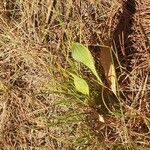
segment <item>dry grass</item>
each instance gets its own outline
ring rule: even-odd
[[[60,1],[54,0],[36,0],[32,1],[10,0],[4,0],[0,2],[0,122],[0,149],[9,150],[33,149],[38,150],[96,150],[145,150],[150,148],[150,102],[150,81],[149,72],[150,68],[149,55],[149,17],[149,1],[144,0],[142,5],[137,0],[138,7],[137,11],[132,15],[123,7],[121,2],[116,0],[112,0],[108,2],[103,0],[86,0],[82,1],[78,0],[73,1],[69,0]],[[76,41],[87,45],[91,50],[97,62],[97,53],[100,49],[100,45],[112,46],[114,50],[114,57],[118,79],[118,98],[120,102],[118,111],[113,114],[105,115],[106,119],[106,123],[99,122],[99,110],[96,110],[94,106],[90,107],[84,102],[96,100],[95,95],[101,95],[95,85],[92,85],[94,81],[91,81],[91,93],[89,98],[81,95],[74,90],[72,81],[65,71],[68,70],[77,70],[88,76],[89,74],[80,70],[79,66],[73,63],[70,57],[70,52],[69,45],[71,41]],[[117,36],[122,35],[122,31],[127,42],[123,46],[116,47],[121,44]],[[128,20],[125,25],[118,20],[125,14]],[[93,80],[91,75],[88,80]],[[126,30],[126,26],[131,28]],[[100,66],[100,62],[96,64]],[[74,64],[73,68],[70,64]],[[122,42],[126,41],[121,39]]]

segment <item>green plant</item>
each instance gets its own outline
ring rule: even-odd
[[[88,51],[90,50],[81,44],[79,43],[72,43],[71,47],[72,53],[72,55],[73,59],[80,63],[84,64],[93,74],[96,77],[97,81],[100,85],[104,86],[104,85],[96,70],[95,65],[95,63],[90,51]],[[83,78],[79,77],[76,75],[72,73],[68,73],[74,78],[74,83],[76,90],[84,94],[90,95],[89,94],[89,87],[87,83]]]

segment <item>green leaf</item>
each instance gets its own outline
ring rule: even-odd
[[[72,57],[78,62],[82,63],[90,69],[91,71],[96,77],[101,84],[102,84],[102,81],[99,76],[97,72],[95,67],[95,63],[93,58],[88,48],[87,48],[81,44],[79,43],[73,43],[71,48],[72,50]]]
[[[77,91],[80,92],[85,95],[89,95],[89,87],[86,81],[83,79],[72,73],[68,73],[74,78],[74,84]]]

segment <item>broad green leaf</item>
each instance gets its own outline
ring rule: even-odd
[[[87,48],[81,44],[79,43],[73,43],[71,48],[72,50],[72,57],[77,61],[84,64],[84,65],[88,67],[91,71],[101,83],[102,85],[102,80],[100,78],[96,70],[94,60],[88,48]]]
[[[83,79],[72,73],[68,73],[74,78],[74,84],[77,91],[83,93],[81,94],[89,95],[89,87],[86,81]]]

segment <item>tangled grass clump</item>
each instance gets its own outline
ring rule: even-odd
[[[0,149],[21,150],[21,149],[64,150],[78,149],[89,150],[134,150],[150,149],[150,140],[149,136],[150,132],[150,120],[149,111],[150,105],[149,100],[150,90],[150,81],[149,72],[150,64],[149,58],[150,54],[149,47],[149,41],[150,37],[149,33],[149,0],[144,0],[141,4],[140,0],[125,0],[121,1],[115,0],[111,0],[108,2],[104,0],[63,0],[59,1],[55,0],[36,0],[32,1],[10,0],[2,0],[0,3]],[[100,86],[91,72],[79,62],[74,61],[71,55],[70,43],[74,42],[83,43],[91,53],[94,60],[96,72],[104,84],[103,87]],[[114,95],[109,86],[104,67],[105,62],[101,62],[100,53],[108,48],[112,50],[117,77],[117,95]],[[83,77],[89,86],[88,94],[81,94],[75,86],[71,76],[68,72],[70,72]],[[119,100],[115,111],[109,112],[101,103],[102,99],[106,100],[109,99],[109,106]],[[101,121],[102,116],[106,122]],[[104,90],[104,94],[100,91]]]

